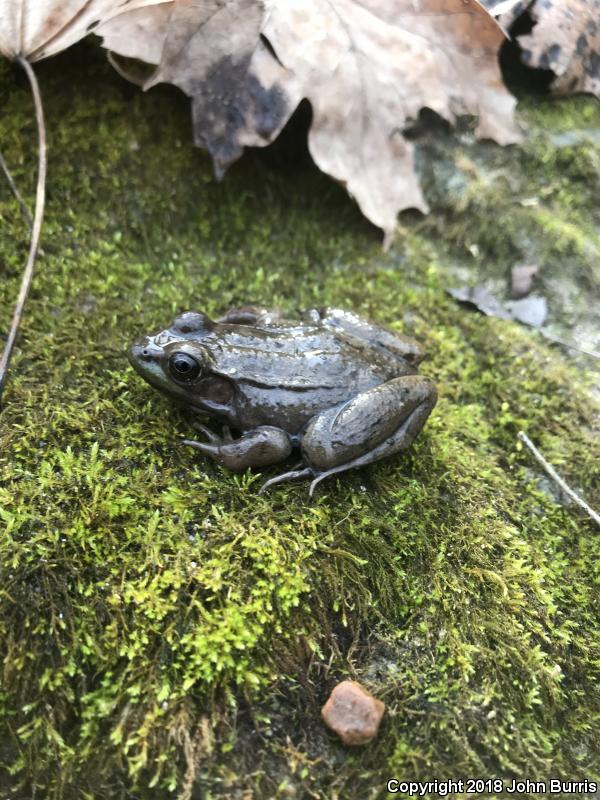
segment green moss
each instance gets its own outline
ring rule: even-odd
[[[600,506],[598,408],[586,386],[591,379],[527,330],[464,312],[444,292],[452,276],[469,274],[467,262],[497,279],[516,258],[532,256],[574,268],[581,291],[597,292],[597,141],[591,134],[566,146],[552,139],[577,126],[598,131],[598,106],[585,99],[526,107],[521,116],[533,131],[521,147],[506,149],[432,136],[421,149],[432,214],[425,219],[404,215],[396,248],[384,256],[378,235],[341,190],[309,164],[292,135],[283,154],[249,153],[219,185],[212,181],[207,157],[191,147],[187,101],[164,86],[145,95],[119,81],[90,44],[38,67],[46,102],[50,143],[49,198],[40,264],[13,364],[0,428],[1,609],[3,668],[0,696],[0,783],[7,796],[33,791],[47,798],[188,797],[367,797],[382,792],[386,778],[425,779],[474,776],[593,778],[600,774],[598,598],[600,541],[591,523],[574,508],[559,504],[515,434],[523,427],[572,485]],[[292,309],[325,303],[353,308],[422,340],[431,355],[422,368],[441,389],[438,407],[416,444],[403,456],[329,481],[310,502],[305,485],[284,486],[258,498],[259,474],[233,475],[176,444],[192,422],[144,384],[127,365],[123,350],[134,337],[165,324],[176,311],[193,306],[211,313],[252,300]],[[388,711],[378,742],[361,751],[344,750],[322,727],[318,710],[335,680],[355,675],[386,701]],[[31,198],[36,145],[28,93],[20,74],[0,65],[0,142],[19,184]],[[27,232],[6,186],[0,181],[2,297],[0,326],[7,326],[27,244]]]

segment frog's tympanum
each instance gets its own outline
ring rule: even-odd
[[[284,460],[298,447],[302,460],[295,468],[266,482],[262,488],[293,478],[312,477],[311,494],[318,482],[330,475],[373,462],[407,448],[423,426],[436,402],[436,388],[429,379],[417,374],[417,366],[425,354],[416,342],[370,323],[351,312],[329,308],[308,310],[297,320],[285,319],[276,311],[254,306],[232,309],[215,322],[202,313],[188,312],[177,317],[170,328],[142,339],[130,348],[129,357],[136,370],[153,386],[201,415],[224,422],[223,437],[198,424],[207,441],[184,441],[232,470],[266,466]],[[242,434],[233,439],[229,426]]]

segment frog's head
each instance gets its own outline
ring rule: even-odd
[[[204,314],[196,312],[187,312],[178,316],[168,329],[143,337],[131,345],[128,351],[129,360],[138,373],[155,388],[189,405],[194,405],[194,396],[198,394],[198,384],[206,376],[212,360],[210,350],[203,341],[211,333],[214,323]]]

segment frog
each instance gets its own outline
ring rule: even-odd
[[[291,468],[265,481],[261,493],[278,483],[296,479],[310,478],[309,496],[323,479],[351,469],[362,467],[409,448],[425,424],[437,401],[437,390],[432,380],[417,371],[426,351],[415,340],[377,325],[352,311],[331,307],[312,308],[288,318],[279,309],[256,305],[235,306],[214,320],[201,311],[187,311],[176,316],[170,327],[137,340],[127,351],[132,366],[150,385],[204,419],[195,423],[203,439],[184,439],[182,444],[189,445],[228,469],[238,472],[251,468],[265,468],[285,461],[297,450],[301,460]],[[220,435],[203,423],[207,418],[222,423]]]

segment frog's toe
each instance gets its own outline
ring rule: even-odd
[[[309,488],[309,497],[312,498],[316,487],[321,481],[328,477],[332,473],[328,472],[324,472],[320,474],[311,481]]]
[[[284,482],[313,476],[313,471],[309,468],[305,468],[299,469],[292,470],[286,473],[283,473],[268,480],[262,485],[258,493],[259,495],[264,493],[269,488],[274,485]]]
[[[313,496],[315,489],[320,482],[331,476],[365,464],[370,463],[368,457],[344,464],[338,466],[322,472],[316,475],[310,484],[309,489],[309,498]],[[312,474],[315,474],[313,470]]]
[[[220,437],[216,434],[210,429],[204,425],[199,422],[194,423],[194,428],[198,430],[205,435],[209,442],[217,444],[221,441]],[[185,440],[187,444],[192,440]]]
[[[210,443],[197,441],[198,440],[183,439],[182,444],[192,447],[214,458],[218,454],[220,438],[212,434],[213,437]]]
[[[225,442],[229,442],[233,441],[233,437],[230,429],[225,423],[222,427],[222,437]]]

